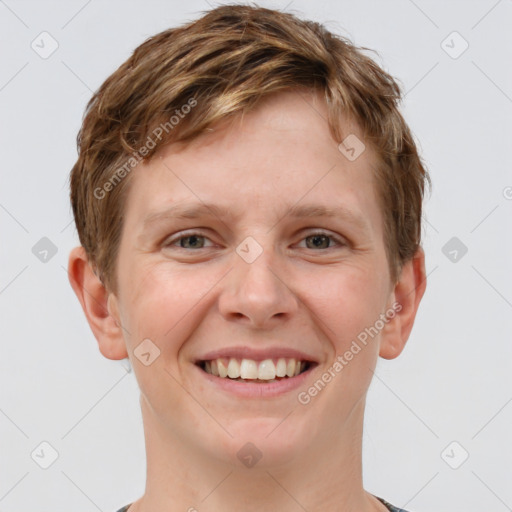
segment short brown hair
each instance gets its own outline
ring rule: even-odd
[[[354,46],[348,39],[331,33],[322,24],[303,20],[290,13],[243,5],[225,5],[207,12],[200,19],[160,33],[146,40],[101,86],[88,103],[77,141],[79,156],[70,175],[71,202],[79,238],[93,268],[108,290],[117,291],[116,263],[123,225],[123,210],[130,183],[129,171],[139,160],[149,161],[158,149],[172,142],[193,140],[214,123],[254,108],[260,98],[277,92],[302,88],[321,91],[327,103],[329,129],[335,141],[343,141],[342,116],[355,120],[364,135],[364,139],[376,152],[379,162],[375,175],[384,222],[386,248],[392,279],[396,281],[403,263],[411,259],[420,245],[422,206],[425,181],[430,182],[410,131],[398,109],[402,91],[394,79],[362,52],[368,48]]]

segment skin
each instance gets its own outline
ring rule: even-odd
[[[335,511],[354,512],[386,511],[385,506],[363,489],[361,461],[363,419],[366,396],[378,358],[393,359],[403,351],[426,286],[423,249],[404,265],[398,282],[392,283],[384,245],[383,222],[372,172],[376,160],[370,146],[352,163],[340,152],[327,127],[327,107],[318,93],[285,92],[267,98],[255,111],[220,124],[188,145],[175,144],[165,148],[149,163],[133,169],[116,272],[119,285],[116,295],[106,290],[91,269],[83,248],[77,246],[69,256],[69,277],[103,355],[111,360],[129,357],[140,388],[148,468],[145,494],[129,508],[130,512],[177,511],[225,512],[230,510],[299,512]],[[303,387],[279,397],[243,399],[221,392],[198,375],[194,361],[209,350],[236,345],[256,347],[293,347],[313,355],[318,363]],[[306,406],[297,401],[297,392],[307,390],[351,345],[359,333],[371,325],[397,301],[402,309]],[[230,217],[207,214],[197,219],[177,220],[173,217],[143,228],[144,217],[182,202],[213,203],[229,208]],[[341,204],[363,219],[362,227],[340,217],[293,218],[288,214],[291,205],[317,203],[335,207]],[[160,355],[148,367],[140,362],[133,351],[147,337],[160,349]],[[235,250],[250,235],[264,251],[254,262],[248,264]],[[236,454],[248,441],[261,451],[263,457],[252,469],[243,466]],[[346,130],[362,139],[358,126],[345,122]],[[318,229],[334,238],[314,239]],[[180,238],[195,232],[206,238]]]

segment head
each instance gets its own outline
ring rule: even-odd
[[[78,139],[79,157],[71,173],[71,201],[81,246],[70,254],[70,278],[102,352],[109,359],[131,358],[147,409],[171,432],[218,458],[231,457],[249,439],[268,452],[267,461],[290,459],[295,444],[321,440],[320,427],[333,435],[336,429],[362,418],[362,409],[377,357],[396,358],[407,342],[425,286],[424,256],[421,247],[422,200],[428,177],[407,124],[398,110],[401,92],[395,80],[348,40],[327,31],[321,24],[301,20],[290,14],[247,6],[223,6],[184,26],[162,32],[147,40],[108,78],[90,100]],[[293,391],[265,400],[247,397],[240,409],[240,396],[223,392],[207,379],[205,361],[216,358],[218,351],[235,357],[297,351],[308,361],[302,383]],[[291,407],[299,407],[293,422],[283,423],[276,435],[266,436]],[[193,204],[205,210],[195,216],[180,211]],[[314,380],[324,378],[325,389],[308,392]],[[332,365],[349,350],[353,356],[339,368]],[[208,406],[210,420],[190,395]],[[137,356],[149,352],[148,366]],[[331,217],[311,205],[336,212]],[[219,424],[231,425],[231,438]],[[361,333],[374,327],[363,344]]]

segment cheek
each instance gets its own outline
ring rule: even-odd
[[[328,418],[322,430],[330,440],[339,432],[340,418],[348,418],[354,408],[365,397],[372,379],[378,357],[379,339],[380,334],[371,331],[372,335],[368,334],[368,330],[373,326],[385,310],[385,276],[382,272],[382,266],[372,259],[372,264],[345,265],[335,271],[331,271],[327,278],[317,280],[318,285],[316,289],[310,288],[308,307],[312,308],[316,327],[322,331],[320,335],[328,351],[329,359],[311,387],[300,390],[310,397],[311,409],[305,410]],[[302,285],[308,285],[305,279]]]
[[[215,276],[205,276],[183,270],[169,269],[162,265],[155,265],[130,274],[132,278],[128,285],[128,295],[126,315],[128,319],[132,351],[143,339],[148,338],[158,346],[165,361],[172,364],[172,356],[176,359],[176,353],[197,324],[197,318],[207,300],[205,294],[215,285]]]
[[[180,349],[197,326],[198,315],[204,314],[201,298],[214,285],[206,283],[194,282],[194,277],[182,271],[170,271],[162,266],[155,265],[151,268],[141,269],[128,275],[132,278],[126,281],[127,298],[124,314],[127,322],[129,334],[125,333],[132,356],[132,364],[140,390],[152,407],[156,408],[159,414],[177,413],[182,410],[183,402],[187,398],[178,382],[182,380],[178,363],[178,357]],[[150,364],[146,365],[139,356],[146,351],[150,352]],[[147,342],[148,338],[157,349]]]
[[[330,339],[336,354],[340,355],[350,348],[353,341],[358,339],[359,335],[375,324],[384,310],[386,298],[385,293],[385,282],[377,266],[348,266],[338,271],[331,272],[325,279],[317,280],[317,286],[309,293],[311,306],[318,315],[322,321],[318,324],[326,336]]]

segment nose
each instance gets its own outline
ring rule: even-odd
[[[252,328],[261,329],[274,327],[276,323],[282,322],[292,317],[298,309],[299,302],[293,290],[293,285],[282,264],[271,249],[265,248],[261,254],[252,262],[246,261],[235,252],[234,257],[234,267],[227,277],[221,294],[219,298],[219,311],[229,321],[235,321],[243,323]]]

